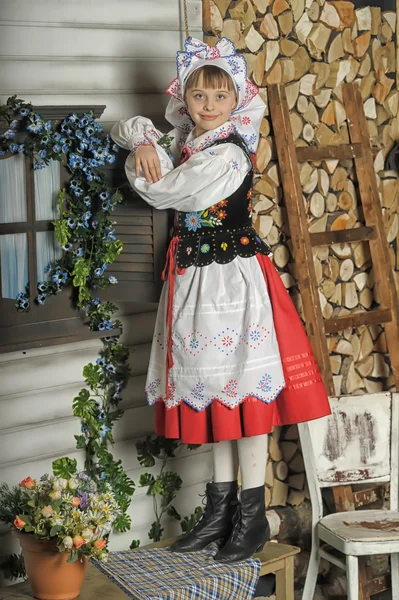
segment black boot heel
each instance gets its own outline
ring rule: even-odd
[[[213,483],[207,483],[206,494],[206,504],[204,514],[193,530],[170,546],[170,551],[183,553],[197,551],[201,550],[213,542],[218,542],[219,547],[222,547],[230,535],[233,528],[233,517],[237,503],[237,495],[238,487],[237,480],[233,482]]]

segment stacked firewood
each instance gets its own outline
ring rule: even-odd
[[[300,450],[297,427],[295,426],[284,427],[284,437],[281,438],[282,428],[275,427],[269,439],[269,457],[266,472],[266,505],[268,508],[287,505],[296,506],[300,505],[306,498],[309,498],[305,476],[305,470],[302,455]]]
[[[347,117],[343,106],[342,83],[354,82],[360,89],[375,157],[374,165],[381,198],[386,234],[391,246],[391,260],[399,286],[399,224],[398,185],[396,173],[384,170],[386,156],[399,136],[399,95],[395,82],[395,35],[396,16],[394,12],[383,12],[377,7],[355,8],[353,3],[345,0],[204,0],[204,40],[213,45],[222,36],[227,36],[246,57],[250,76],[260,88],[260,93],[267,104],[267,85],[284,82],[290,111],[292,131],[297,146],[322,145],[339,145],[349,142]],[[314,248],[314,261],[323,317],[329,318],[372,308],[379,303],[367,243],[361,242]],[[300,163],[300,174],[310,233],[359,227],[364,221],[352,161],[326,160]],[[274,261],[301,314],[301,299],[296,283],[295,264],[292,257],[290,238],[268,109],[263,121],[257,159],[258,174],[255,181],[254,223],[261,237],[272,247]],[[336,394],[356,394],[377,392],[394,386],[386,351],[385,333],[382,326],[364,327],[349,329],[329,337],[329,346]],[[272,471],[280,496],[297,489],[277,477]],[[273,480],[270,466],[269,481]]]
[[[349,81],[359,86],[375,157],[374,164],[387,238],[390,244],[391,261],[399,288],[399,200],[397,174],[385,169],[385,159],[399,136],[399,93],[395,82],[396,64],[395,32],[396,13],[383,11],[378,7],[355,8],[353,2],[341,0],[203,0],[205,41],[212,45],[222,36],[229,38],[246,57],[250,78],[259,86],[262,97],[268,106],[267,85],[284,82],[290,113],[291,125],[296,147],[335,145],[349,143],[348,122],[343,104],[342,85]],[[310,504],[297,427],[275,428],[269,439],[269,457],[266,474],[266,502],[272,535],[276,539],[300,545],[303,551],[296,562],[296,580],[303,580],[306,574],[311,526]],[[322,312],[325,319],[374,308],[379,302],[367,242],[313,248],[314,261]],[[257,155],[258,174],[255,179],[254,225],[262,238],[272,247],[274,262],[300,314],[302,309],[272,129],[267,107],[261,130],[261,138]],[[300,174],[310,233],[356,228],[364,223],[353,163],[350,159],[300,163]],[[376,325],[345,330],[327,338],[336,394],[365,394],[393,388],[393,379],[390,372],[384,327]],[[324,574],[329,582],[323,591],[326,598],[346,594],[345,577],[326,563]],[[317,598],[324,597],[318,587]]]

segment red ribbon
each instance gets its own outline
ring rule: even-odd
[[[178,236],[174,236],[171,241],[167,253],[165,266],[162,275],[162,281],[169,281],[169,284],[166,315],[167,341],[166,377],[165,388],[165,396],[167,400],[169,397],[169,370],[173,367],[174,361],[173,362],[172,347],[173,343],[172,338],[173,310],[174,289],[175,279],[175,273],[182,274],[186,269],[177,270],[176,265],[176,256],[179,240]]]
[[[184,147],[181,152],[179,164],[181,165],[187,161],[190,158],[191,154],[191,153],[187,147]]]

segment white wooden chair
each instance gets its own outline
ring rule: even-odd
[[[318,572],[320,557],[347,571],[348,600],[359,600],[359,576],[358,557],[382,554],[391,554],[392,600],[399,600],[399,514],[398,510],[399,418],[399,393],[379,393],[362,396],[348,396],[330,399],[332,416],[298,425],[312,506],[312,548],[303,596],[303,600],[313,600]],[[323,515],[321,488],[360,483],[379,483],[390,482],[390,510],[360,510]],[[345,555],[342,559],[320,547],[320,540]]]

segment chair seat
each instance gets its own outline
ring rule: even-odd
[[[377,546],[383,544],[397,544],[399,549],[399,512],[394,511],[372,510],[359,510],[332,514],[322,518],[318,525],[318,534],[320,539],[330,544],[345,554],[363,555],[367,553],[376,553]],[[380,553],[384,552],[380,547]],[[367,552],[364,551],[367,546]]]

